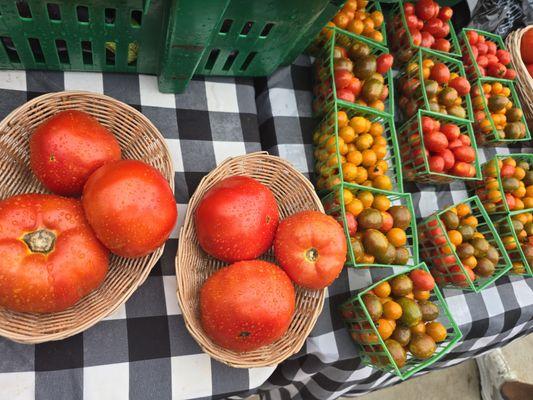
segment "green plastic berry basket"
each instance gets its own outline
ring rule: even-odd
[[[455,180],[468,181],[481,179],[481,171],[477,154],[477,147],[471,123],[455,117],[424,110],[419,110],[418,113],[405,123],[399,128],[400,148],[400,153],[404,171],[404,176],[406,180],[422,183],[439,184],[445,184]],[[455,123],[459,128],[461,133],[469,136],[471,144],[476,153],[476,158],[473,163],[476,173],[474,177],[462,177],[450,174],[434,172],[430,170],[428,156],[426,155],[424,142],[418,133],[422,131],[422,116],[427,116],[437,120],[442,123]],[[411,135],[418,135],[417,137]]]
[[[416,358],[409,352],[405,365],[399,368],[384,342],[379,334],[376,325],[372,319],[363,301],[363,296],[381,283],[389,281],[395,277],[405,274],[413,270],[418,269],[428,272],[427,267],[423,262],[404,271],[389,276],[361,291],[340,306],[340,312],[352,338],[360,347],[363,364],[399,376],[403,381],[417,372],[431,365],[447,354],[462,337],[462,333],[456,323],[442,294],[437,286],[431,291],[429,300],[435,304],[439,310],[437,321],[443,324],[447,331],[447,339],[437,344],[437,348],[434,354],[429,358],[424,360]],[[361,333],[369,335],[371,339],[378,338],[365,344],[360,343],[358,339]]]
[[[480,95],[481,101],[479,105],[483,109],[477,110],[478,107],[476,98],[472,98],[473,108],[475,113],[474,130],[476,137],[481,145],[495,146],[506,145],[512,143],[523,142],[531,140],[531,135],[524,114],[520,120],[525,128],[525,135],[523,138],[513,139],[502,137],[502,133],[498,130],[488,107],[487,99],[484,95]],[[480,94],[484,93],[482,85],[485,83],[492,84],[499,81],[503,86],[509,88],[512,102],[514,107],[522,109],[520,101],[513,82],[508,80],[489,77],[476,80],[475,84]],[[485,118],[478,121],[477,112],[482,111]],[[489,122],[483,123],[484,120]]]
[[[385,18],[379,30],[381,33],[383,38],[383,42],[379,42],[371,38],[361,35],[357,35],[352,32],[345,29],[337,28],[340,32],[358,37],[363,37],[366,39],[379,46],[387,47],[387,35]],[[383,12],[379,1],[372,0],[368,2],[366,8],[366,12],[370,14],[375,11],[380,11],[383,16]]]
[[[500,277],[508,272],[512,267],[510,260],[497,232],[478,196],[474,196],[443,210],[435,212],[418,224],[418,229],[420,238],[421,258],[429,265],[437,283],[441,287],[456,288],[473,291],[477,293],[493,283]],[[442,215],[460,204],[465,204],[469,206],[473,215],[478,221],[477,229],[492,246],[498,250],[500,256],[494,272],[491,276],[487,277],[476,276],[476,279],[472,280],[466,270],[450,240],[444,224],[441,219]]]
[[[473,82],[477,79],[483,78],[484,77],[479,70],[479,66],[477,62],[474,57],[472,49],[466,34],[469,31],[473,31],[484,36],[492,41],[496,43],[498,49],[507,50],[507,48],[503,40],[499,35],[492,33],[472,28],[463,28],[460,34],[460,44],[463,56],[464,65],[470,81]],[[506,81],[511,82],[511,80],[505,79]]]
[[[404,10],[404,1],[398,0],[392,7],[388,15],[387,23],[388,39],[389,46],[395,55],[400,66],[404,63],[408,61],[417,50],[424,47],[414,44],[412,35],[409,31]],[[445,52],[440,50],[432,49],[433,51],[445,55],[460,58],[462,54],[459,42],[451,21],[447,22],[450,32],[446,39],[451,43],[450,52]],[[400,39],[400,35],[405,29],[405,34],[404,38],[407,37],[407,41]],[[416,0],[411,3],[416,4]],[[398,42],[395,42],[395,37]]]
[[[414,266],[419,263],[419,251],[416,220],[411,195],[410,193],[397,193],[354,184],[345,183],[341,183],[328,192],[329,193],[322,197],[322,203],[327,214],[331,215],[339,221],[344,228],[345,234],[347,241],[347,249],[348,253],[347,258],[346,265],[352,267],[359,269],[373,267],[397,267]],[[406,246],[410,256],[406,264],[402,265],[373,263],[366,263],[357,260],[354,252],[346,218],[345,191],[351,192],[354,199],[359,191],[366,191],[370,192],[374,195],[381,194],[386,196],[391,202],[392,206],[397,205],[405,206],[408,210],[411,216],[410,226],[405,230],[407,239]]]
[[[354,110],[343,106],[339,104],[335,104],[333,108],[328,112],[317,127],[313,136],[315,148],[315,171],[317,179],[317,189],[321,192],[331,188],[341,182],[346,182],[342,167],[339,145],[339,128],[337,114],[340,111],[344,111],[350,119],[356,116],[364,117],[373,123],[378,122],[384,127],[383,136],[386,139],[387,153],[383,159],[387,164],[388,167],[385,175],[389,176],[393,185],[393,190],[397,192],[403,192],[402,168],[399,156],[397,137],[393,120],[391,117],[383,116],[373,111]],[[328,152],[328,141],[333,140],[330,138],[334,138],[334,153]]]
[[[367,38],[362,36],[358,36],[348,32],[342,31],[335,27],[326,29],[328,31],[332,33],[330,38],[324,40],[324,47],[318,55],[315,61],[315,83],[321,90],[315,90],[315,98],[313,104],[314,112],[316,116],[321,116],[328,112],[334,105],[335,103],[347,108],[364,111],[372,111],[384,117],[394,117],[394,94],[392,68],[384,75],[384,82],[387,86],[389,91],[387,99],[384,102],[384,110],[382,111],[365,105],[349,102],[338,98],[335,84],[334,73],[334,50],[335,46],[340,46],[347,49],[351,47],[355,44],[365,45],[369,47],[371,54],[377,57],[383,54],[388,54],[388,50],[386,47],[376,44]],[[323,31],[320,35],[326,35]]]
[[[446,65],[451,73],[456,73],[461,77],[466,78],[466,74],[462,62],[447,55],[424,48],[420,48],[413,56],[407,65],[402,68],[397,76],[398,88],[398,96],[400,96],[400,88],[403,81],[409,81],[416,78],[420,84],[419,89],[414,90],[411,96],[411,100],[415,101],[418,109],[422,109],[430,111],[436,111],[431,109],[423,74],[423,68],[420,67],[425,59],[430,60],[436,63],[442,63]],[[467,121],[473,122],[473,114],[470,94],[469,93],[462,97],[461,107],[466,111],[464,117],[454,116],[457,118]],[[405,119],[409,119],[412,115],[406,115],[402,109],[401,115]]]
[[[533,276],[533,271],[532,267],[528,262],[520,245],[520,242],[518,236],[513,228],[512,216],[523,214],[523,211],[518,211],[506,215],[502,215],[493,219],[494,224],[501,238],[513,266],[510,273],[531,277]],[[515,262],[523,264],[524,271],[523,273],[517,272],[514,265]],[[506,246],[506,237],[512,238],[511,243],[517,246],[513,248]]]
[[[507,214],[519,210],[510,209],[505,197],[505,193],[502,182],[501,173],[498,160],[503,160],[510,157],[517,161],[525,161],[532,165],[533,163],[533,154],[521,153],[515,153],[511,154],[496,154],[493,159],[486,162],[481,165],[482,177],[482,181],[470,182],[470,187],[480,198],[483,202],[488,214],[498,214],[503,213]],[[490,178],[496,178],[497,184],[493,189],[488,180]],[[525,208],[519,211],[524,212],[533,211],[533,208]],[[496,189],[500,195],[491,195],[490,192],[494,193]]]

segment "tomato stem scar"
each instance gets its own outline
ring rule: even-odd
[[[54,233],[46,229],[42,229],[40,230],[28,233],[23,236],[23,240],[31,251],[35,253],[47,253],[51,252],[54,248],[56,237]]]
[[[311,262],[315,262],[318,258],[319,254],[318,255],[318,250],[314,248],[311,248],[307,250],[305,254],[306,259]]]

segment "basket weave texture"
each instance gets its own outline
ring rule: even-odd
[[[58,112],[70,109],[85,111],[97,119],[113,133],[119,142],[123,159],[135,159],[144,161],[160,171],[174,190],[174,173],[171,158],[163,137],[152,123],[138,111],[131,107],[110,97],[93,93],[77,91],[67,91],[47,94],[35,98],[16,109],[0,122],[0,200],[17,194],[28,193],[49,193],[33,174],[29,164],[29,139],[36,126]],[[0,308],[0,335],[20,343],[39,343],[54,340],[60,340],[76,334],[85,330],[110,314],[128,299],[132,294],[144,281],[163,252],[164,244],[153,253],[141,258],[129,259],[111,255],[108,275],[101,286],[72,307],[62,312],[43,314],[19,313]]]
[[[521,41],[523,36],[528,30],[533,29],[533,25],[530,25],[522,29],[517,30],[508,35],[506,39],[506,44],[511,54],[511,60],[513,68],[516,70],[517,74],[515,88],[517,89],[520,99],[522,108],[529,128],[533,129],[533,79],[530,75],[521,57],[520,48]]]
[[[307,337],[314,326],[324,304],[325,290],[309,290],[296,286],[296,308],[289,329],[282,338],[271,344],[246,353],[237,353],[218,346],[205,334],[200,323],[199,306],[199,291],[206,279],[217,270],[225,265],[222,261],[217,260],[206,254],[199,246],[194,225],[194,213],[204,195],[213,185],[227,177],[235,175],[245,175],[256,179],[270,188],[276,198],[281,219],[303,210],[317,210],[323,212],[323,207],[310,182],[290,164],[278,157],[269,155],[263,151],[242,156],[227,159],[201,181],[190,201],[185,219],[184,225],[180,233],[178,254],[176,260],[176,271],[178,287],[177,294],[182,313],[188,330],[204,351],[214,358],[232,367],[245,368],[268,366],[278,364],[301,349]],[[273,253],[270,249],[261,259],[275,263]]]

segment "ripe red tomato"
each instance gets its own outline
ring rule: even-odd
[[[459,137],[459,139],[463,145],[468,146],[472,145],[471,144],[471,141],[469,136],[466,134],[461,134]]]
[[[433,17],[438,13],[438,10],[436,10],[435,4],[433,0],[420,0],[416,3],[415,7],[416,15],[423,20],[427,21],[428,20]]]
[[[331,284],[341,272],[346,259],[346,240],[343,230],[337,221],[331,217],[317,211],[303,211],[284,219],[279,226],[274,241],[274,254],[280,265],[297,285],[313,289],[321,289]]]
[[[422,130],[423,134],[428,134],[433,131],[435,130],[435,124],[434,126],[435,120],[431,118],[426,116],[422,116],[421,121]]]
[[[200,291],[200,316],[202,326],[206,333],[216,344],[230,350],[238,352],[251,351],[271,343],[282,337],[290,325],[295,308],[295,292],[293,284],[285,272],[274,264],[259,260],[251,260],[238,262],[222,268],[209,277],[203,285]]]
[[[470,177],[471,175],[471,167],[469,163],[459,161],[453,166],[452,170],[452,174],[462,177]]]
[[[476,45],[478,42],[479,36],[477,32],[475,31],[467,31],[466,34],[470,44],[472,45]]]
[[[154,251],[167,240],[176,222],[177,216],[177,209],[173,193],[168,183],[158,170],[143,162],[135,160],[122,160],[106,164],[91,175],[84,188],[82,202],[88,221],[100,241],[115,254],[125,257],[141,257]]]
[[[453,153],[456,160],[465,162],[470,163],[474,161],[476,157],[476,153],[474,149],[472,147],[468,146],[460,146],[453,149]]]
[[[420,31],[417,29],[412,29],[410,28],[409,30],[411,35],[412,41],[414,46],[420,46],[422,38]]]
[[[496,55],[497,51],[497,47],[495,43],[491,41],[487,40],[485,43],[487,46],[487,54]]]
[[[443,23],[441,27],[437,29],[437,33],[436,31],[435,36],[437,38],[444,38],[448,36],[450,31],[450,28],[448,23]]]
[[[78,200],[43,194],[24,194],[9,198],[0,202],[0,287],[0,305],[15,311],[40,313],[61,311],[72,306],[85,296],[100,286],[106,276],[108,268],[108,252],[96,238],[85,218],[81,204]]]
[[[467,278],[458,265],[455,265],[449,268],[449,273],[451,274],[449,277],[450,282],[462,287],[465,287],[469,285]],[[464,270],[468,275],[471,281],[475,281],[475,275],[471,268],[467,267],[468,266],[463,266]]]
[[[345,89],[341,89],[336,91],[338,100],[339,99],[342,100],[349,102],[355,102],[355,97],[354,93],[350,90],[346,88]]]
[[[516,71],[512,69],[507,69],[504,75],[505,80],[506,79],[510,79],[511,80],[515,79],[516,75]]]
[[[440,84],[447,84],[450,78],[450,72],[447,66],[443,63],[437,63],[431,68],[430,75],[430,79],[437,81]]]
[[[437,34],[442,27],[443,23],[439,18],[432,18],[425,22],[425,24],[423,30],[435,36],[437,36]]]
[[[279,221],[279,215],[277,203],[270,189],[255,179],[244,176],[232,176],[221,181],[215,185],[206,193],[195,211],[195,223],[196,231],[200,245],[207,253],[216,258],[228,262],[255,259],[265,252],[271,247]]]
[[[466,96],[469,92],[470,94],[471,87],[467,79],[463,77],[456,77],[449,82],[448,86],[453,88],[458,92],[459,96]]]
[[[414,289],[417,290],[429,291],[434,289],[435,282],[431,274],[423,270],[419,270],[415,269],[415,270],[411,271],[409,275],[410,278],[413,282]]]
[[[453,11],[451,7],[447,6],[441,8],[438,14],[438,16],[443,22],[447,22],[448,21],[452,18],[453,14]]]
[[[533,64],[533,30],[529,28],[522,37],[520,45],[520,50],[523,62],[527,65]]]
[[[342,89],[347,87],[350,83],[353,76],[353,75],[350,71],[346,70],[338,70],[334,72],[335,87],[338,89]]]
[[[505,50],[499,49],[496,51],[496,55],[500,62],[505,65],[509,64],[511,61],[511,57],[509,52]]]
[[[89,114],[76,110],[68,110],[57,113],[37,127],[30,139],[30,162],[32,170],[45,187],[55,193],[66,196],[80,196],[84,185],[91,173],[107,162],[121,159],[121,152],[118,142],[110,131]]]
[[[385,211],[381,211],[382,219],[382,227],[381,225],[380,231],[381,231],[385,233],[392,229],[393,228],[394,220],[391,214]]]
[[[497,77],[498,78],[503,78],[506,73],[507,69],[503,64],[499,63],[495,63],[493,64],[489,64],[487,68],[487,72],[489,76]]]
[[[345,88],[348,90],[352,92],[355,97],[358,97],[362,89],[362,85],[360,80],[357,77],[353,76],[350,81],[349,85]]]
[[[379,74],[384,74],[392,67],[393,63],[394,60],[392,55],[388,54],[382,54],[377,58],[376,63],[376,72],[381,73]]]
[[[357,231],[357,221],[355,217],[352,213],[349,212],[345,212],[346,221],[347,225],[347,229],[350,236],[354,236]]]
[[[449,142],[448,149],[452,150],[456,147],[462,146],[463,144],[461,140],[460,139],[456,139]]]
[[[452,141],[458,138],[461,133],[459,128],[456,124],[450,123],[446,123],[441,126],[441,132],[446,135],[448,141]]]
[[[411,15],[415,13],[415,7],[412,2],[408,2],[404,3],[404,13],[407,15]]]
[[[510,193],[506,193],[505,195],[505,199],[508,206],[509,210],[514,210],[516,206],[516,201],[515,197],[511,194]]]
[[[423,31],[421,33],[421,45],[422,47],[431,48],[435,42],[435,38],[429,32]]]
[[[491,54],[486,54],[487,60],[488,60],[488,64],[498,64],[499,62],[498,58],[495,55]]]
[[[451,169],[454,166],[455,162],[455,158],[452,151],[448,149],[444,149],[442,152],[438,153],[444,160],[444,170],[447,171]]]
[[[451,46],[450,42],[446,39],[440,38],[436,40],[432,47],[433,49],[438,50],[444,52],[450,52]]]
[[[429,163],[429,167],[432,172],[441,173],[444,171],[445,167],[445,163],[444,158],[438,155],[435,155],[430,157],[428,161]]]
[[[448,147],[448,141],[446,137],[442,132],[435,131],[424,135],[424,142],[425,146],[429,151],[436,152],[440,152]]]
[[[484,55],[479,55],[477,58],[477,62],[478,66],[483,67],[483,68],[487,67],[488,63],[488,58]]]
[[[412,14],[408,15],[406,15],[406,21],[408,28],[414,29],[418,29],[418,21],[419,21],[416,15]]]

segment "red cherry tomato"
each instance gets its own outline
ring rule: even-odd
[[[484,55],[488,53],[488,47],[486,43],[478,43],[476,47],[477,47],[478,51],[478,52],[480,55]]]
[[[381,73],[379,74],[384,74],[389,71],[393,64],[394,59],[392,55],[390,54],[382,54],[377,58],[376,63],[376,72]]]
[[[465,162],[470,163],[474,161],[476,157],[476,153],[474,149],[472,147],[468,146],[460,146],[453,149],[453,153],[456,160]]]
[[[440,63],[433,64],[435,65],[431,68],[430,75],[430,79],[437,81],[440,84],[447,84],[450,78],[450,72],[448,67],[443,63],[438,62]]]
[[[55,193],[66,196],[77,196],[81,195],[85,182],[94,171],[107,162],[121,159],[121,152],[118,142],[110,131],[89,114],[76,110],[67,110],[56,114],[38,126],[30,139],[30,164],[34,173],[44,186]]]
[[[356,77],[352,77],[349,84],[346,88],[348,90],[352,92],[355,97],[358,97],[361,91],[362,87],[361,81]]]
[[[435,120],[431,118],[426,116],[422,116],[421,121],[422,128],[423,134],[428,134],[435,130],[435,128],[434,124]]]
[[[504,77],[506,73],[507,69],[503,64],[499,63],[494,63],[496,64],[489,64],[487,68],[487,74],[490,76],[500,78]]]
[[[507,69],[504,75],[505,80],[506,79],[510,79],[511,80],[515,79],[516,75],[516,71],[512,69]]]
[[[438,155],[434,155],[436,156],[431,156],[428,161],[429,161],[429,165],[430,171],[437,173],[441,173],[444,171],[445,167],[445,163],[444,158]]]
[[[420,46],[422,38],[421,35],[420,31],[417,29],[409,29],[411,35],[412,41],[414,46]]]
[[[448,86],[454,88],[458,93],[460,97],[465,96],[469,93],[470,93],[471,88],[470,84],[466,78],[462,77],[456,77],[449,82]]]
[[[487,40],[485,43],[487,46],[487,53],[489,54],[496,55],[497,51],[497,47],[495,43],[491,41]]]
[[[477,58],[477,62],[478,66],[480,66],[484,68],[487,67],[488,63],[488,58],[484,55],[479,55]]]
[[[426,21],[435,16],[438,11],[435,7],[435,4],[433,0],[420,0],[416,3],[415,7],[416,15],[420,18]]]
[[[339,223],[333,218],[317,211],[302,211],[283,220],[279,225],[274,242],[274,254],[280,265],[295,283],[306,288],[321,289],[331,284],[341,272],[346,259],[346,241],[344,232]]]
[[[446,137],[442,132],[435,131],[428,134],[424,134],[424,142],[426,149],[432,152],[440,152],[444,150],[444,149],[448,147],[448,141]]]
[[[346,88],[344,89],[337,90],[337,98],[348,102],[355,102],[355,97],[354,93],[350,90]]]
[[[460,134],[461,134],[460,129],[456,124],[451,123],[447,123],[442,125],[440,131],[447,137],[448,141],[452,141],[458,138],[459,138]]]
[[[465,134],[461,134],[459,137],[459,139],[465,146],[469,146],[471,145],[471,141],[469,136]]]
[[[413,15],[415,12],[415,5],[414,7],[413,3],[407,2],[405,3],[404,4],[404,13],[407,15]]]
[[[496,55],[500,63],[504,64],[505,65],[509,64],[511,61],[511,57],[509,52],[505,50],[499,49],[496,51]]]
[[[342,89],[347,87],[350,83],[353,76],[353,75],[350,71],[346,70],[338,70],[334,72],[335,87],[338,89]]]
[[[1,273],[0,286],[0,305],[14,311],[35,313],[56,312],[69,308],[100,285],[106,276],[108,268],[108,252],[96,238],[84,215],[82,207],[78,200],[43,194],[24,194],[9,198],[0,202],[0,269]]]
[[[479,36],[477,32],[475,31],[468,31],[467,30],[466,35],[470,44],[472,45],[476,45],[478,42]]]
[[[470,170],[470,164],[466,163],[467,162],[456,161],[456,163],[452,169],[452,174],[462,177],[469,177],[471,173]]]
[[[453,14],[453,11],[451,7],[447,6],[441,8],[438,14],[438,16],[443,22],[447,22],[448,21],[452,18]]]
[[[431,48],[435,42],[435,38],[429,32],[423,31],[421,33],[421,45],[422,47]]]
[[[455,158],[452,151],[448,149],[444,149],[442,152],[438,153],[444,160],[444,170],[447,171],[453,167],[455,163]]]
[[[417,290],[429,291],[434,289],[435,282],[431,274],[423,270],[414,269],[416,270],[411,271],[409,275],[410,278],[413,282],[414,289]]]
[[[432,47],[433,49],[444,52],[450,52],[451,46],[450,42],[446,39],[441,38],[436,40]]]
[[[439,31],[442,27],[443,26],[443,22],[438,18],[432,18],[427,21],[426,22],[423,31],[425,31],[437,37],[441,37],[440,36],[436,36]]]
[[[408,28],[414,29],[418,29],[418,18],[413,14],[409,15],[406,15],[406,21]]]
[[[176,222],[177,216],[176,202],[172,191],[167,181],[158,170],[143,162],[135,160],[122,160],[109,163],[100,168],[90,176],[84,188],[82,202],[88,221],[100,241],[115,254],[125,257],[140,257],[151,253],[163,244],[168,238]]]

